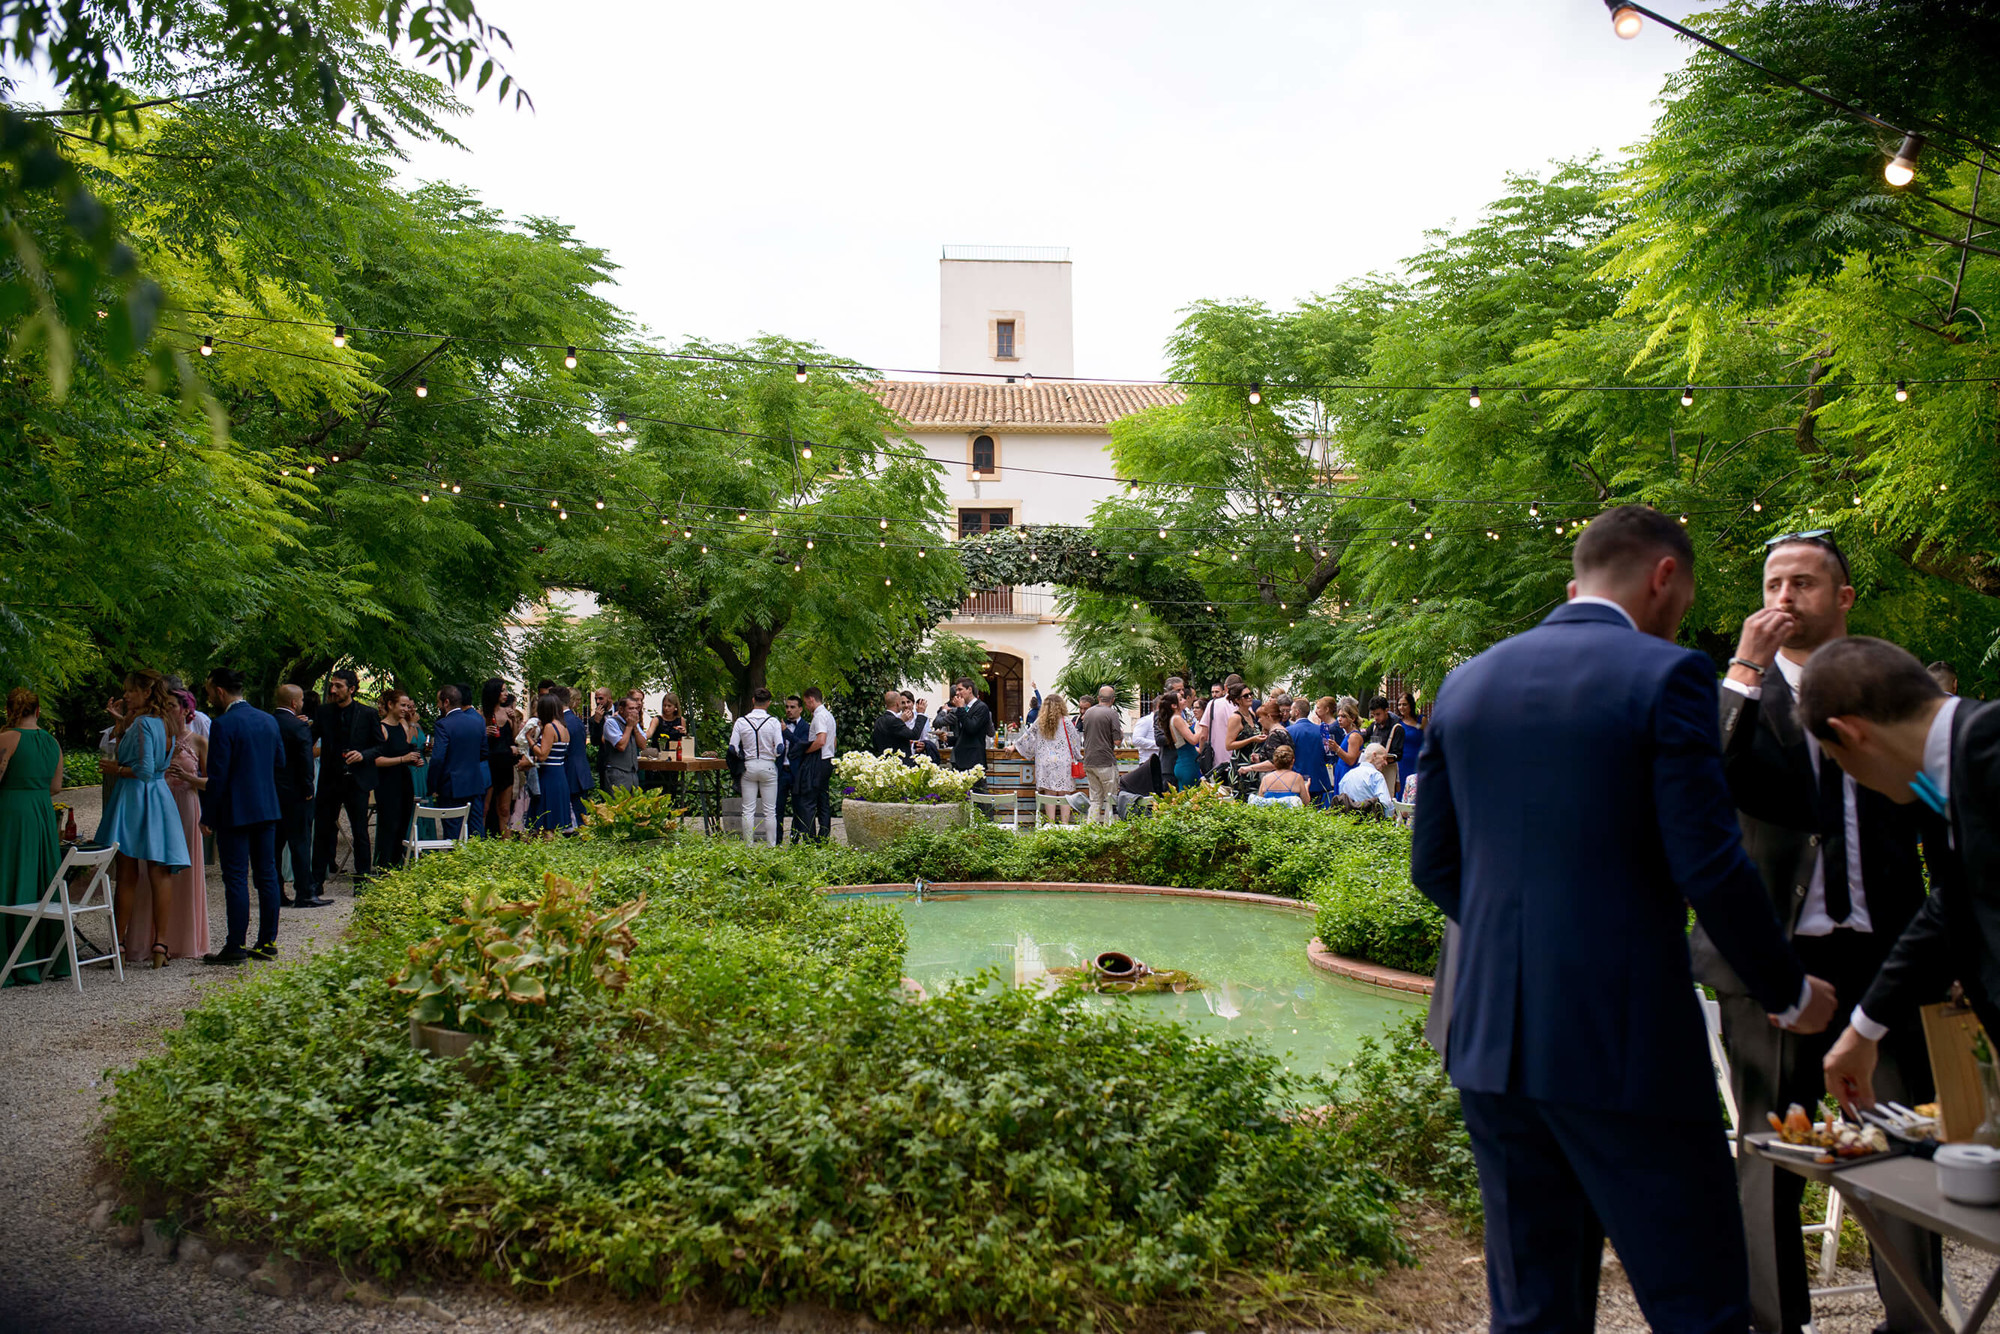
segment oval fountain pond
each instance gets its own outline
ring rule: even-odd
[[[1099,1003],[1185,1023],[1203,1035],[1256,1037],[1300,1073],[1319,1073],[1346,1063],[1362,1040],[1421,1010],[1424,1002],[1335,977],[1309,964],[1305,950],[1314,930],[1310,914],[1266,905],[1206,898],[1138,894],[1011,891],[932,897],[920,903],[907,893],[889,895],[905,916],[909,939],[904,974],[930,991],[988,968],[1018,985],[1048,985],[1050,968],[1078,968],[1105,950],[1124,951],[1157,968],[1190,971],[1204,984],[1200,991],[1101,997]]]

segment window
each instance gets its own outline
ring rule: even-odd
[[[1011,526],[1011,509],[960,509],[958,513],[960,537],[971,537],[983,533],[1001,530]]]
[[[1016,358],[1015,320],[999,320],[995,326],[995,358]]]
[[[996,446],[993,437],[983,434],[976,437],[972,443],[972,457],[971,468],[974,473],[992,474],[996,472]]]

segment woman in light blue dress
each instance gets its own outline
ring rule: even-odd
[[[163,967],[172,956],[164,940],[173,928],[173,873],[190,867],[190,846],[178,805],[164,777],[173,752],[165,719],[179,715],[163,677],[151,671],[139,671],[126,678],[122,708],[115,707],[117,747],[114,761],[104,766],[104,777],[115,781],[95,835],[97,844],[117,844],[115,910],[121,943],[130,924],[139,888],[140,862],[145,862],[151,902],[150,957],[153,968]]]

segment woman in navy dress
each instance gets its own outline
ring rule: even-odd
[[[1417,774],[1418,762],[1424,742],[1425,725],[1424,720],[1417,710],[1417,702],[1412,692],[1405,691],[1401,694],[1398,704],[1399,723],[1404,735],[1399,765],[1399,783],[1402,789],[1395,794],[1398,800],[1409,800],[1409,781]]]
[[[164,966],[172,956],[164,940],[173,924],[173,874],[191,866],[190,849],[179,807],[164,777],[173,752],[165,720],[179,712],[162,675],[139,670],[126,678],[122,707],[114,705],[116,758],[103,766],[105,779],[115,780],[94,839],[99,844],[117,844],[114,912],[123,941],[139,894],[140,862],[145,861],[151,909],[149,956],[154,969]]]
[[[562,705],[553,694],[545,694],[537,701],[537,718],[540,725],[534,748],[534,757],[540,786],[531,827],[537,830],[560,830],[572,827],[573,819],[569,780],[565,768],[571,737],[561,721]]]

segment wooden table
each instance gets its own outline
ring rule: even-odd
[[[1837,1191],[1896,1280],[1909,1293],[1933,1334],[1970,1334],[1981,1326],[2000,1294],[2000,1267],[1995,1272],[1974,1304],[1956,1327],[1922,1288],[1911,1257],[1884,1239],[1881,1226],[1884,1215],[1899,1218],[1991,1254],[2000,1255],[2000,1207],[1967,1206],[1946,1199],[1938,1192],[1935,1165],[1928,1159],[1902,1156],[1837,1168],[1763,1147],[1774,1135],[1754,1134],[1743,1137],[1742,1149]],[[1946,1300],[1954,1299],[1946,1273]]]
[[[684,774],[688,776],[684,790],[697,801],[697,809],[702,818],[704,832],[712,835],[720,831],[723,776],[727,770],[727,761],[716,756],[697,756],[682,760],[668,757],[649,757],[642,755],[636,761],[637,767],[644,772]]]

